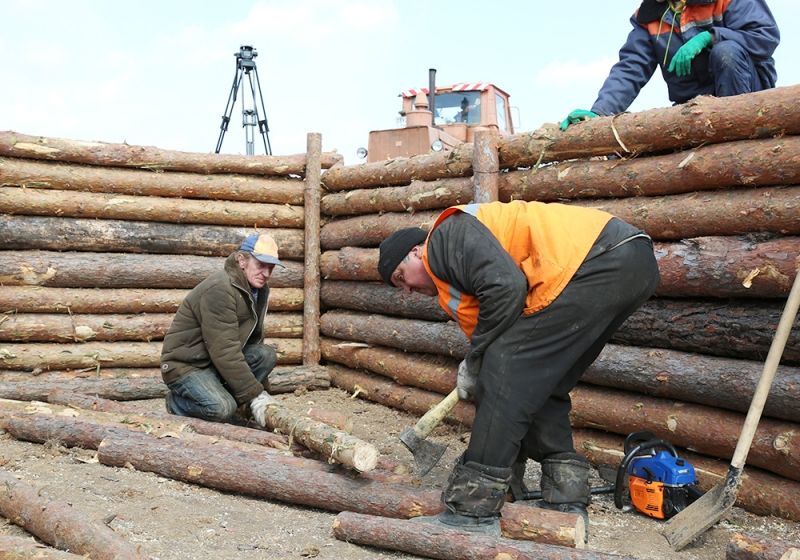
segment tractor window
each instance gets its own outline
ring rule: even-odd
[[[480,124],[480,92],[454,92],[437,94],[435,100],[436,117],[435,122],[437,125],[441,125],[457,123],[476,124]]]
[[[505,98],[498,94],[495,94],[496,107],[497,123],[500,130],[503,131],[508,132],[508,129],[506,119],[506,103]]]

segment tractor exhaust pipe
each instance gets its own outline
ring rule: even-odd
[[[429,109],[431,111],[432,119],[431,124],[434,128],[436,126],[435,119],[435,103],[436,87],[435,85],[436,69],[432,68],[429,71],[429,93],[428,97]]]

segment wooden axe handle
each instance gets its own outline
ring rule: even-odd
[[[450,412],[459,400],[458,396],[457,389],[454,390],[422,416],[414,426],[414,431],[419,438],[426,439],[430,433]]]

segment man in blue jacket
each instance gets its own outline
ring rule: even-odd
[[[571,124],[600,115],[612,115],[626,111],[659,65],[668,88],[669,98],[673,103],[683,103],[699,95],[729,96],[768,89],[775,86],[777,75],[772,56],[780,40],[778,26],[764,0],[644,0],[631,19],[633,28],[619,53],[619,60],[612,68],[591,110],[575,109],[561,122],[561,131]]]

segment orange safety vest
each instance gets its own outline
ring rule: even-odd
[[[513,201],[509,203],[494,202],[450,207],[440,214],[429,233],[428,238],[443,220],[457,212],[464,212],[475,216],[495,237],[527,277],[528,287],[524,314],[529,315],[546,307],[554,301],[574,275],[612,215],[599,210],[553,203]],[[459,291],[453,286],[435,276],[431,270],[428,260],[428,244],[426,239],[422,260],[438,291],[439,304],[459,325],[469,339],[478,323],[479,305],[477,297]]]

